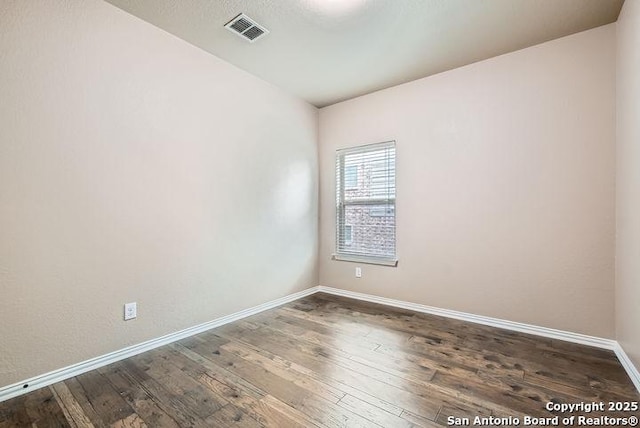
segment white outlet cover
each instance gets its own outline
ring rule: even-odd
[[[360,267],[356,267],[355,270],[355,276],[358,278],[362,277],[362,271]]]
[[[136,301],[131,303],[126,303],[124,306],[124,321],[134,319],[137,317],[137,305]]]

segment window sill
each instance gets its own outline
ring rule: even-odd
[[[369,257],[363,256],[359,256],[340,254],[332,254],[332,260],[341,261],[361,263],[379,265],[393,267],[397,267],[398,262],[397,258],[392,259]]]

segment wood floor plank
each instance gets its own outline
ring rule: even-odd
[[[267,395],[263,390],[223,367],[222,367],[205,357],[209,352],[193,345],[189,348],[180,344],[172,344],[172,348],[176,350],[194,362],[202,366],[205,371],[204,374],[213,379],[230,387],[235,391],[241,391],[245,394],[256,399],[260,399]],[[208,343],[203,340],[202,344]],[[219,353],[221,351],[217,350],[215,352]]]
[[[443,426],[429,419],[424,418],[418,415],[416,415],[410,412],[405,410],[400,416],[402,418],[406,420],[416,427],[429,428],[439,428]]]
[[[437,400],[433,401],[422,398],[398,388],[336,364],[319,350],[304,343],[296,341],[276,332],[271,331],[269,335],[260,334],[255,332],[243,334],[242,339],[246,342],[292,361],[298,361],[300,365],[310,369],[324,377],[329,378],[337,382],[336,387],[368,402],[366,397],[354,390],[373,396],[380,400],[400,408],[407,408],[427,418],[435,418],[440,406]],[[344,390],[340,384],[350,387],[349,391]]]
[[[347,394],[339,400],[338,405],[362,416],[368,420],[383,427],[411,428],[413,425],[408,421],[392,413],[386,411],[375,405],[368,403],[353,396]]]
[[[66,380],[63,382],[64,384],[72,394],[73,397],[80,406],[83,412],[93,425],[99,428],[109,426],[100,416],[93,407],[93,406],[90,402],[86,392],[80,383],[77,376]]]
[[[303,412],[322,425],[330,427],[347,426],[367,426],[366,420],[360,416],[341,408],[334,403],[298,386],[286,379],[249,361],[239,358],[235,355],[221,348],[218,354],[209,353],[208,359],[263,389],[268,389],[273,396],[289,406]]]
[[[306,426],[300,421],[306,421],[307,417],[301,412],[289,407],[275,399],[267,399],[267,396],[257,397],[247,394],[212,377],[207,374],[202,376],[201,381],[213,390],[226,397],[238,408],[250,417],[258,422],[260,426],[277,428],[278,427],[287,427],[298,428]],[[316,424],[309,422],[307,426],[316,426]]]
[[[222,427],[255,428],[260,428],[262,425],[252,418],[239,408],[231,404],[227,404],[219,410],[212,414],[206,421],[210,426],[215,427],[219,426]]]
[[[133,409],[121,397],[98,371],[92,371],[80,375],[75,378],[81,387],[77,392],[83,394],[103,424],[108,426],[116,422],[127,418],[134,413]]]
[[[28,394],[25,396],[12,399],[0,404],[0,427],[4,428],[30,426],[50,428],[57,427],[71,427],[70,423],[67,420],[62,409],[55,398],[53,392],[48,388],[42,388]]]
[[[351,339],[347,341],[336,340],[328,333],[321,333],[312,330],[306,334],[299,334],[297,330],[288,328],[293,323],[296,328],[297,321],[281,323],[278,319],[282,317],[277,317],[275,321],[263,323],[266,328],[280,332],[294,338],[307,341],[321,348],[325,348],[332,351],[331,358],[340,358],[348,366],[358,365],[361,370],[365,370],[370,377],[383,377],[391,375],[382,381],[392,384],[399,383],[392,377],[399,377],[403,378],[402,384],[405,384],[404,380],[409,379],[418,384],[428,382],[429,372],[434,375],[435,371],[422,367],[412,372],[417,376],[411,377],[412,370],[405,365],[399,364],[400,360],[387,358],[377,355],[385,362],[379,363],[371,360],[371,356],[376,355],[373,351],[381,345],[371,342],[362,346],[356,345],[352,346],[342,345],[344,343],[354,343]],[[313,323],[306,323],[304,329],[314,328]]]
[[[354,360],[350,359],[348,354],[344,354],[342,351],[322,346],[312,347],[307,347],[302,348],[302,352],[319,360],[330,360],[344,368],[351,371],[387,384],[402,388],[408,385],[407,379],[396,375],[359,362]],[[247,347],[237,342],[225,345],[223,348],[240,353],[251,349],[251,347]],[[272,337],[280,332],[271,330],[266,333]],[[429,374],[425,372],[424,377],[428,378]],[[249,359],[252,354],[248,354]]]
[[[147,428],[147,424],[136,414],[133,414],[125,418],[117,421],[110,426],[113,428]]]
[[[640,396],[613,352],[565,342],[319,293],[78,376],[0,404],[0,427],[240,427],[250,428],[425,427],[448,427],[448,418],[498,417],[553,416],[544,408],[545,402],[574,403],[585,401],[640,401]],[[588,416],[630,416],[622,412],[594,412]]]
[[[319,423],[303,412],[288,405],[270,395],[268,395],[259,401],[262,406],[261,411],[265,414],[276,419],[282,416],[286,417],[287,422],[285,422],[281,425],[274,425],[277,426],[281,426],[286,427],[290,426],[301,427],[326,427],[326,425]],[[288,425],[289,421],[294,423],[296,425]]]
[[[304,419],[304,415],[289,407],[285,413],[279,410],[283,405],[274,406],[274,400],[266,400],[266,394],[240,377],[230,372],[188,348],[181,345],[173,345],[175,349],[179,351],[188,358],[204,367],[207,371],[200,376],[201,383],[205,385],[257,421],[264,427],[287,427],[298,428],[306,426],[298,421]]]
[[[120,395],[125,399],[140,418],[150,427],[160,426],[170,428],[179,428],[178,422],[165,412],[155,400],[157,399],[150,395],[146,388],[136,382],[134,378],[128,375],[121,369],[119,364],[113,364],[99,369],[100,372]]]
[[[66,427],[70,425],[66,419],[62,410],[55,398],[50,388],[43,388],[39,390],[40,394],[27,401],[25,407],[31,419],[34,426],[43,428],[52,427]]]
[[[143,390],[148,395],[153,398],[154,402],[168,415],[181,426],[198,427],[206,427],[208,426],[204,420],[196,415],[194,410],[190,408],[190,400],[182,400],[182,397],[164,388],[162,383],[152,378],[129,359],[118,363],[118,367],[131,379],[131,383]]]
[[[158,350],[152,351],[135,357],[131,359],[132,362],[161,384],[164,388],[177,397],[186,405],[195,416],[204,420],[208,418],[211,414],[217,411],[224,405],[216,395],[183,372],[180,367],[173,363],[172,358],[172,354]]]
[[[336,403],[345,395],[345,393],[331,386],[304,375],[298,372],[291,370],[287,364],[280,364],[248,347],[236,342],[231,342],[222,347],[224,350],[253,363],[289,381],[302,388],[327,400]]]
[[[50,387],[70,426],[74,428],[93,428],[94,426],[80,405],[64,382],[60,382]]]

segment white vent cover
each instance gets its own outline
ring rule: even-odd
[[[223,26],[233,33],[252,43],[258,39],[269,33],[269,31],[241,12],[240,14]]]

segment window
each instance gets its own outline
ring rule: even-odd
[[[357,261],[395,266],[397,262],[396,254],[395,203],[395,142],[388,142],[338,150],[336,158],[336,182],[337,207],[336,253],[333,258],[339,260]]]
[[[369,215],[373,217],[377,217],[394,216],[395,208],[396,207],[390,206],[379,206],[375,207],[371,207],[369,210]]]
[[[352,165],[345,167],[345,173],[344,171],[345,178],[344,185],[345,189],[352,189],[357,188],[357,179],[358,165]]]
[[[352,226],[350,225],[345,225],[345,234],[344,232],[345,239],[344,237],[345,243],[346,245],[350,245],[352,242]]]

